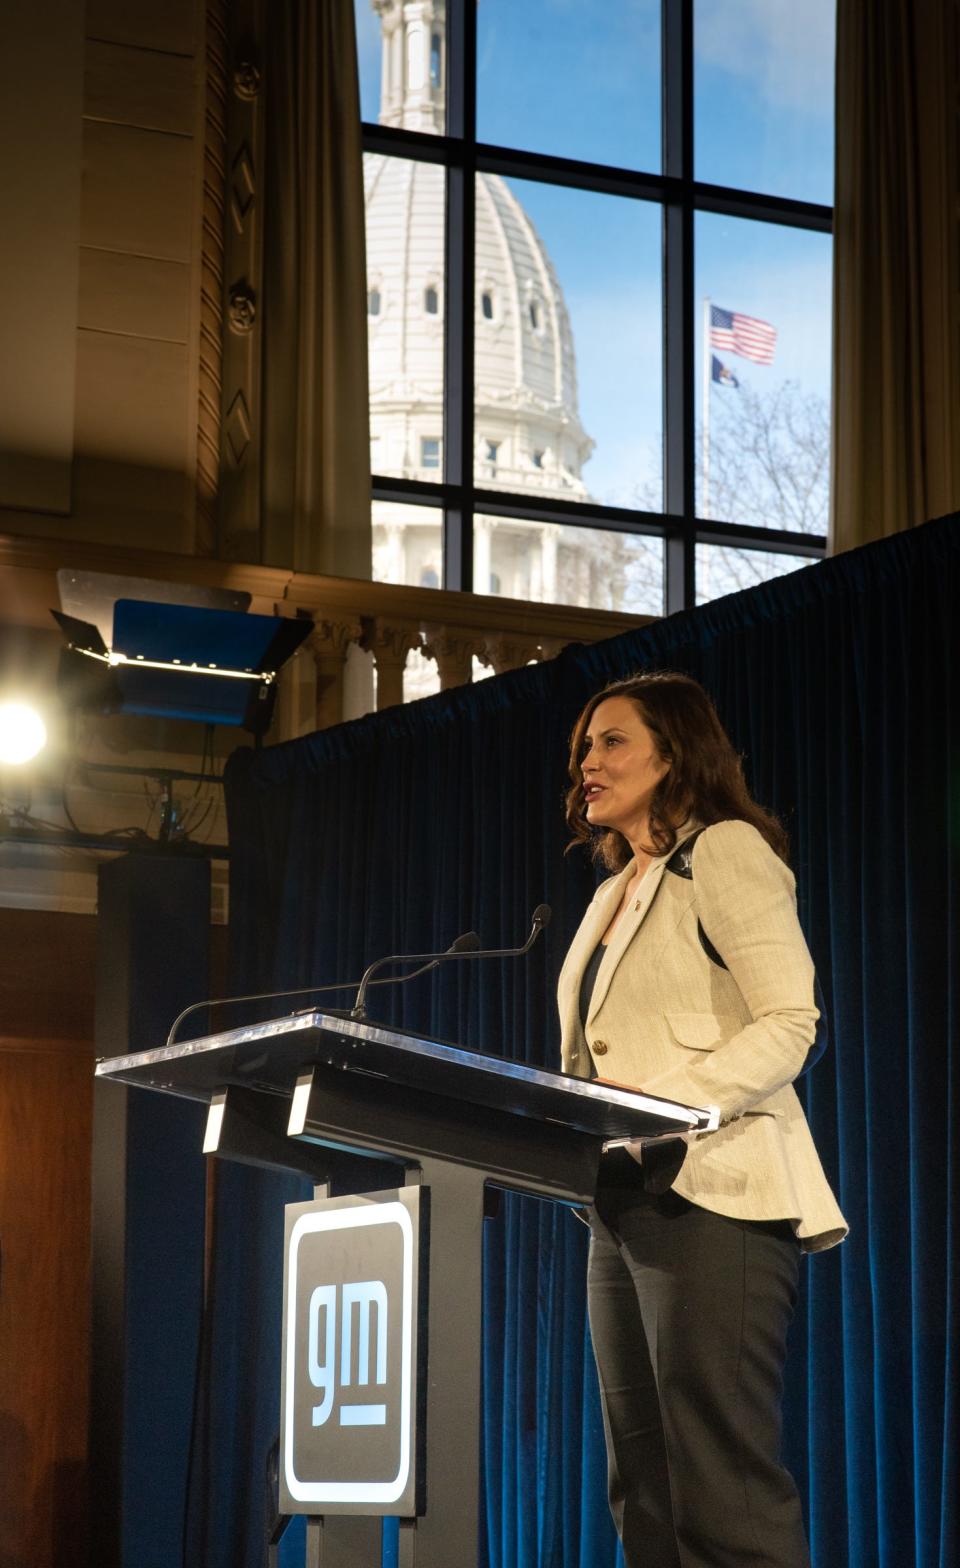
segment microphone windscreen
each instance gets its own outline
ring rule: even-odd
[[[540,903],[533,912],[532,922],[542,929],[549,925],[552,913],[551,907],[544,903]]]
[[[463,952],[480,950],[481,944],[479,936],[476,932],[472,931],[463,934],[457,938],[448,950],[450,952]]]

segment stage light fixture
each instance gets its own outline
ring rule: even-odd
[[[44,721],[36,709],[24,702],[11,700],[0,702],[0,763],[17,766],[32,760],[46,746],[47,732]]]
[[[313,629],[311,620],[247,614],[248,595],[89,573],[83,576],[67,571],[59,573],[62,610],[52,612],[64,636],[58,684],[65,705],[106,713],[150,715],[212,724],[241,726],[259,736],[268,728],[275,704],[279,671]]]

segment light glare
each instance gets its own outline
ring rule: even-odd
[[[0,702],[0,763],[17,765],[25,763],[37,755],[46,743],[47,735],[45,724],[37,711],[26,704],[18,702]]]

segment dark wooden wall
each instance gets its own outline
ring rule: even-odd
[[[0,1568],[84,1568],[88,1530],[87,1457],[90,1303],[90,1180],[94,1052],[93,1033],[96,920],[90,916],[0,909]],[[213,990],[221,993],[227,931],[219,926],[211,929]]]
[[[86,1474],[90,1252],[90,1156],[93,1058],[93,963],[95,920],[85,916],[2,909],[0,913],[0,1568],[37,1568],[84,1561],[86,1530]]]

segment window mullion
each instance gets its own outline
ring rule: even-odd
[[[445,509],[444,546],[444,587],[471,592],[473,584],[473,551],[474,309],[476,146],[476,5],[459,0],[451,4],[448,43],[448,80],[447,125],[450,136],[456,139],[461,159],[448,167],[445,245],[446,262],[444,456],[444,482],[454,489],[460,499]]]
[[[693,0],[662,0],[662,146],[664,175],[679,183],[679,194],[665,203],[663,219],[663,320],[664,324],[663,451],[665,511],[683,519],[683,531],[668,538],[665,554],[665,607],[668,614],[692,605],[694,592],[695,448],[693,192]]]

